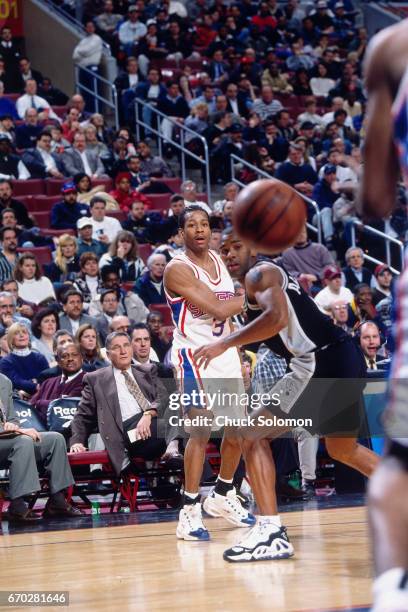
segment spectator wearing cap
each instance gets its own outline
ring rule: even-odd
[[[280,101],[274,99],[274,95],[272,87],[266,85],[262,87],[261,92],[260,98],[255,99],[251,110],[257,113],[263,121],[268,117],[274,115],[283,108]]]
[[[333,219],[333,215],[332,211],[334,202],[338,199],[339,195],[334,189],[336,181],[336,167],[332,164],[327,164],[324,169],[323,177],[315,183],[312,193],[312,199],[316,201],[320,211],[324,238],[327,246],[331,251],[333,247],[333,238],[334,232]]]
[[[14,119],[19,119],[19,118],[14,101],[4,96],[4,92],[5,88],[3,81],[0,80],[0,116],[6,115],[10,115]]]
[[[314,285],[319,286],[324,277],[324,271],[327,267],[334,264],[333,259],[328,249],[324,245],[313,242],[308,238],[306,225],[304,226],[296,240],[295,245],[285,250],[282,255],[281,261],[285,268],[288,272],[301,280],[305,280],[309,286]]]
[[[37,138],[36,147],[25,151],[22,156],[22,160],[29,172],[32,178],[63,178],[61,159],[57,154],[51,152],[51,136],[47,131],[42,131]]]
[[[78,220],[81,218],[89,215],[89,207],[85,204],[77,203],[77,190],[72,180],[64,183],[61,190],[63,200],[54,204],[51,210],[51,228],[56,229],[76,229]]]
[[[289,148],[288,160],[280,165],[276,173],[276,178],[287,183],[302,193],[310,197],[313,190],[313,186],[317,181],[317,175],[310,164],[304,163],[303,156],[303,150],[301,146],[292,143]]]
[[[107,245],[98,240],[96,240],[92,237],[93,231],[93,226],[89,217],[82,217],[77,221],[78,239],[77,243],[78,249],[78,257],[81,258],[82,253],[92,253],[96,255],[98,259],[107,251]]]
[[[391,297],[392,293],[392,289],[393,277],[391,270],[389,266],[385,264],[380,264],[376,266],[374,271],[374,275],[377,285],[373,292],[373,303],[376,307],[378,303],[385,298]]]
[[[312,20],[314,24],[321,32],[326,33],[332,33],[334,29],[334,22],[332,16],[332,12],[328,10],[328,5],[326,0],[318,0],[316,6],[316,10],[310,15]]]
[[[122,211],[127,213],[129,212],[134,201],[143,201],[145,205],[149,206],[150,202],[148,198],[132,188],[131,183],[131,174],[128,172],[119,172],[115,178],[115,189],[109,192],[109,194],[117,203]]]
[[[140,39],[146,35],[147,31],[146,25],[139,20],[140,16],[140,10],[134,5],[130,5],[128,9],[128,19],[119,26],[118,35],[121,46],[127,56],[131,55],[135,44],[137,44]]]
[[[325,268],[323,274],[323,280],[327,283],[326,287],[319,292],[314,299],[316,303],[323,312],[330,315],[333,302],[341,300],[350,305],[353,300],[353,294],[349,289],[343,286],[341,269],[333,264]]]
[[[74,136],[72,148],[65,151],[62,155],[62,162],[64,170],[66,176],[72,177],[79,173],[85,173],[92,178],[100,178],[106,177],[104,166],[97,153],[86,148],[86,140],[84,134],[77,132]]]
[[[0,133],[0,178],[25,180],[30,178],[30,173],[20,157],[12,153],[12,143],[8,135]]]
[[[351,247],[345,252],[346,267],[343,268],[343,273],[345,280],[345,286],[352,291],[357,284],[364,283],[370,286],[373,284],[373,276],[370,270],[364,267],[364,253],[362,249],[358,247]]]
[[[24,89],[25,93],[17,99],[16,105],[16,109],[20,119],[24,119],[26,111],[30,108],[33,108],[41,114],[41,119],[51,119],[60,123],[60,119],[52,109],[46,99],[37,95],[37,82],[33,79],[28,79],[25,84],[25,88]]]

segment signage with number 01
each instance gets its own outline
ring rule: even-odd
[[[22,14],[23,0],[0,0],[0,28],[7,26],[11,28],[13,36],[20,37],[24,35]]]

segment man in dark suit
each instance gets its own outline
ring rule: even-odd
[[[61,300],[63,307],[64,314],[60,315],[60,330],[66,330],[73,335],[75,335],[79,327],[85,323],[93,325],[95,328],[96,319],[83,313],[83,297],[81,292],[74,289],[70,289],[62,296]]]
[[[37,110],[33,108],[28,108],[24,117],[24,122],[16,128],[16,147],[19,149],[27,149],[36,147],[37,140],[43,129],[39,122],[38,114]]]
[[[95,318],[95,326],[99,336],[102,345],[104,345],[107,337],[110,331],[110,324],[114,316],[118,314],[119,300],[119,295],[117,289],[109,289],[102,292],[100,300],[103,313]]]
[[[238,90],[238,86],[234,83],[229,83],[226,90],[227,106],[227,111],[241,117],[247,118],[249,114],[249,110],[246,104],[245,99],[239,95]]]
[[[71,452],[83,452],[89,436],[96,428],[101,435],[114,470],[118,475],[129,465],[129,456],[136,456],[148,459],[158,459],[166,450],[165,440],[157,438],[158,403],[151,375],[131,365],[132,359],[132,346],[129,336],[124,332],[113,332],[108,337],[106,343],[107,354],[113,367],[102,368],[85,376],[81,400],[71,425],[72,435],[70,442]]]
[[[82,368],[83,362],[81,354],[78,347],[73,343],[67,343],[57,349],[56,357],[58,366],[61,370],[61,374],[47,379],[41,384],[39,389],[32,397],[30,401],[41,417],[45,421],[48,406],[50,401],[64,397],[80,397],[82,390],[82,381],[84,374]]]
[[[48,517],[62,516],[67,517],[75,517],[83,514],[78,509],[71,506],[65,499],[64,490],[75,482],[68,462],[64,437],[60,434],[55,432],[44,432],[40,434],[33,428],[21,428],[14,409],[11,380],[0,374],[0,433],[6,434],[11,437],[4,437],[0,434],[0,469],[9,469],[9,493],[11,501],[6,517],[10,522],[19,523],[31,523],[40,519],[29,508],[24,498],[41,489],[37,465],[44,468],[50,479],[50,496],[47,502],[43,516]]]
[[[50,178],[63,178],[61,161],[58,155],[51,152],[51,135],[47,132],[41,132],[37,138],[36,147],[28,149],[23,153],[22,160],[30,173],[31,178],[41,179]]]
[[[370,270],[363,266],[364,260],[364,254],[361,248],[357,247],[350,247],[345,254],[345,258],[347,265],[342,271],[345,278],[345,286],[352,291],[357,284],[363,283],[371,286],[373,276]]]

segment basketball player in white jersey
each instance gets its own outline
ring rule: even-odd
[[[405,269],[398,282],[397,291],[396,352],[391,373],[389,401],[385,415],[385,426],[389,438],[387,452],[370,482],[368,503],[372,534],[376,577],[374,585],[374,599],[373,612],[403,612],[408,610],[408,268],[406,260]],[[364,146],[365,159],[361,202],[365,217],[388,217],[396,203],[396,187],[401,173],[408,189],[408,18],[400,23],[382,31],[373,38],[369,46],[365,68],[366,85],[368,93],[367,121],[367,133]]]
[[[182,392],[190,398],[184,402],[183,410],[188,419],[203,419],[198,425],[189,430],[190,436],[184,455],[185,475],[184,506],[180,512],[176,537],[186,540],[209,540],[209,534],[203,523],[202,518],[199,488],[207,444],[211,431],[211,414],[216,414],[226,406],[216,405],[209,410],[209,405],[202,405],[202,397],[194,397],[194,392],[217,393],[223,391],[244,393],[241,365],[237,349],[232,349],[213,362],[211,368],[205,372],[199,370],[192,353],[204,343],[227,336],[231,333],[230,318],[243,310],[244,296],[235,296],[233,281],[220,257],[209,249],[211,234],[209,216],[201,207],[192,205],[180,215],[179,225],[184,237],[185,252],[174,257],[166,268],[164,278],[165,293],[171,309],[175,327],[172,349],[172,360]],[[241,455],[240,439],[232,435],[225,433],[221,447],[221,463],[220,472],[214,490],[204,503],[204,509],[212,516],[222,516],[236,527],[247,527],[255,524],[255,517],[242,507],[232,483]],[[228,412],[234,417],[245,417],[245,407],[232,406]]]

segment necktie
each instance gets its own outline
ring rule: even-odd
[[[32,108],[36,109],[36,105],[35,103],[34,96],[31,96],[31,108]]]
[[[375,360],[373,359],[369,359],[369,369],[371,370],[375,370]]]
[[[122,371],[125,381],[127,387],[131,395],[135,398],[139,405],[139,406],[143,412],[152,408],[151,404],[146,398],[143,394],[138,384],[134,378],[130,376],[130,374],[126,371]]]

